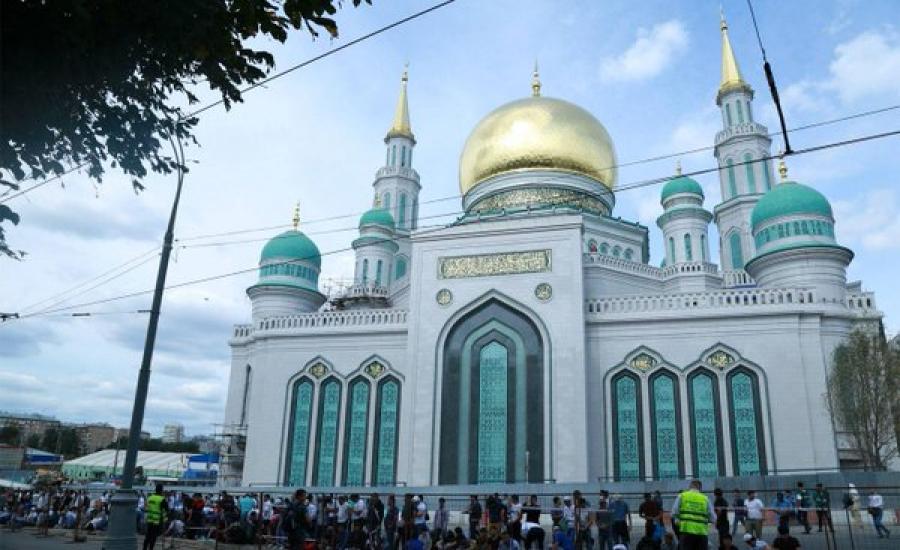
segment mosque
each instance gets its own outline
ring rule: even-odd
[[[651,266],[648,227],[615,216],[617,170],[614,143],[602,124],[588,111],[567,101],[543,95],[536,70],[529,96],[498,107],[475,125],[462,150],[458,173],[464,215],[439,228],[418,228],[420,177],[413,165],[416,139],[410,124],[405,72],[393,121],[385,137],[385,164],[375,173],[373,208],[361,216],[355,250],[355,284],[330,300],[319,290],[320,251],[297,226],[270,239],[261,252],[258,281],[246,291],[252,303],[252,324],[235,326],[225,424],[242,430],[241,456],[222,466],[236,482],[314,487],[574,482],[767,475],[837,469],[853,456],[830,419],[823,396],[833,350],[855,327],[877,325],[882,317],[871,294],[845,277],[854,252],[836,242],[830,201],[811,186],[788,179],[785,165],[773,166],[769,130],[754,118],[754,91],[742,76],[722,20],[722,79],[715,98],[723,119],[714,141],[722,201],[709,210],[699,182],[677,173],[661,188],[662,215],[656,221],[663,234],[665,259]],[[718,265],[710,253],[710,222],[719,238]]]

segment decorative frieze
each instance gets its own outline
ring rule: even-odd
[[[547,272],[551,270],[551,253],[550,249],[540,250],[446,257],[439,257],[438,262],[438,276],[442,279],[447,279],[515,274]]]
[[[486,197],[468,209],[471,213],[488,211],[530,208],[534,209],[559,207],[564,208],[573,208],[599,214],[607,214],[608,210],[606,205],[596,197],[575,190],[547,188],[514,188]]]

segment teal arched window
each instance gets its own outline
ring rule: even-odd
[[[744,155],[746,174],[748,185],[749,193],[756,193],[756,182],[753,158],[749,152]]]
[[[390,164],[390,148],[386,148],[386,157],[385,164],[386,166]]]
[[[598,246],[596,241],[592,239],[588,242],[588,249],[589,253],[597,253],[598,251]]]
[[[343,471],[344,485],[359,486],[365,484],[366,447],[368,431],[370,384],[365,378],[359,377],[350,383],[348,391],[348,400],[345,423]]]
[[[735,101],[737,111],[738,121],[739,125],[744,123],[744,118],[742,104],[740,100]]]
[[[395,166],[396,164],[396,145],[391,146],[391,166]]]
[[[480,354],[478,395],[479,415],[476,421],[478,428],[477,447],[478,451],[477,472],[478,483],[493,482],[505,482],[507,477],[507,439],[508,353],[507,348],[495,339],[480,349]]]
[[[368,271],[369,263],[368,259],[363,259],[362,268],[362,282],[363,284],[367,283],[368,279]]]
[[[395,275],[394,280],[398,280],[405,276],[407,268],[407,263],[405,258],[399,257],[395,260]]]
[[[382,282],[383,261],[379,259],[376,263],[375,282],[376,285],[380,286]]]
[[[744,261],[742,248],[740,234],[736,231],[731,234],[729,239],[730,243],[731,257],[731,263],[732,269],[744,269]]]
[[[673,264],[677,262],[676,257],[675,245],[673,237],[669,237],[668,243],[669,245],[670,264]]]
[[[308,378],[304,377],[294,382],[291,404],[290,429],[288,438],[287,459],[288,470],[286,476],[286,483],[290,485],[304,485],[306,481],[306,475],[309,452],[309,445],[313,396],[313,382]]]
[[[407,152],[406,146],[402,146],[401,149],[401,166],[405,167],[406,165],[406,150]]]
[[[752,122],[752,117],[751,102],[747,100],[746,104],[747,114],[747,123]]]
[[[728,127],[733,125],[732,117],[731,108],[729,103],[726,103],[725,106],[726,119]]]
[[[651,437],[654,477],[658,479],[673,478],[679,478],[683,475],[682,440],[680,416],[680,402],[678,378],[671,372],[661,370],[650,377],[649,384],[651,427]]]
[[[600,246],[599,250],[602,255],[608,255],[609,253],[609,247],[608,243],[603,242]]]
[[[614,257],[618,258],[621,256],[621,252],[622,250],[620,246],[616,245],[613,249],[612,254]]]
[[[692,262],[693,260],[692,242],[690,234],[685,234],[684,237],[685,257],[685,261]]]
[[[720,418],[718,383],[715,373],[701,368],[688,377],[688,390],[690,413],[691,438],[693,461],[693,476],[698,477],[714,477],[724,474],[724,468],[722,454],[720,450],[722,442]]]
[[[375,418],[373,473],[372,478],[375,485],[393,485],[396,481],[397,448],[398,444],[398,429],[400,406],[400,382],[392,376],[388,376],[378,384]]]
[[[319,486],[330,486],[335,483],[339,422],[340,424],[341,384],[339,380],[333,377],[328,379],[320,386],[319,393],[316,455],[313,484]]]
[[[391,206],[391,196],[390,192],[385,192],[383,197],[382,204],[382,208],[389,211]]]
[[[771,178],[769,161],[767,160],[762,163],[763,174],[764,176],[764,182],[766,190],[770,190],[772,186],[771,182]]]
[[[629,248],[625,250],[624,257],[625,259],[630,261],[633,260],[634,251],[630,248]]]
[[[706,262],[707,260],[707,246],[706,239],[705,235],[701,234],[700,238],[701,254],[702,261]]]
[[[727,376],[727,385],[734,475],[766,475],[764,443],[757,374],[743,367],[734,370]]]
[[[643,461],[643,441],[640,386],[640,380],[633,373],[623,372],[614,377],[611,384],[612,394],[614,465],[614,475],[616,480],[635,480],[642,479],[644,470]]]
[[[399,209],[398,214],[398,222],[397,220],[398,227],[402,228],[406,226],[406,215],[407,199],[405,193],[401,193],[399,196],[399,201],[398,205]]]
[[[736,178],[735,174],[733,161],[730,159],[726,160],[727,169],[727,173],[729,189],[729,198],[734,198],[737,194]]]

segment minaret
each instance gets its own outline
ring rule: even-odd
[[[408,71],[404,69],[401,79],[401,87],[392,123],[384,139],[386,147],[385,165],[377,171],[373,187],[382,208],[391,214],[395,222],[399,248],[390,281],[401,281],[408,275],[410,250],[409,233],[417,227],[420,184],[418,174],[412,167],[413,152],[416,142],[411,128],[407,95]]]
[[[761,196],[772,187],[773,177],[771,162],[758,160],[770,156],[771,141],[766,127],[754,121],[752,103],[754,91],[742,76],[729,39],[728,26],[723,14],[721,18],[722,51],[721,80],[716,99],[722,114],[723,129],[715,136],[715,155],[718,162],[722,202],[715,206],[714,213],[720,240],[720,258],[723,271],[743,269],[745,264],[755,253],[750,225],[750,213]]]

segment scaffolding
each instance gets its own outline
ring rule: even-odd
[[[239,423],[226,423],[224,424],[215,424],[214,437],[218,445],[219,453],[219,462],[218,485],[223,486],[240,486],[242,479],[246,441],[247,425]]]

